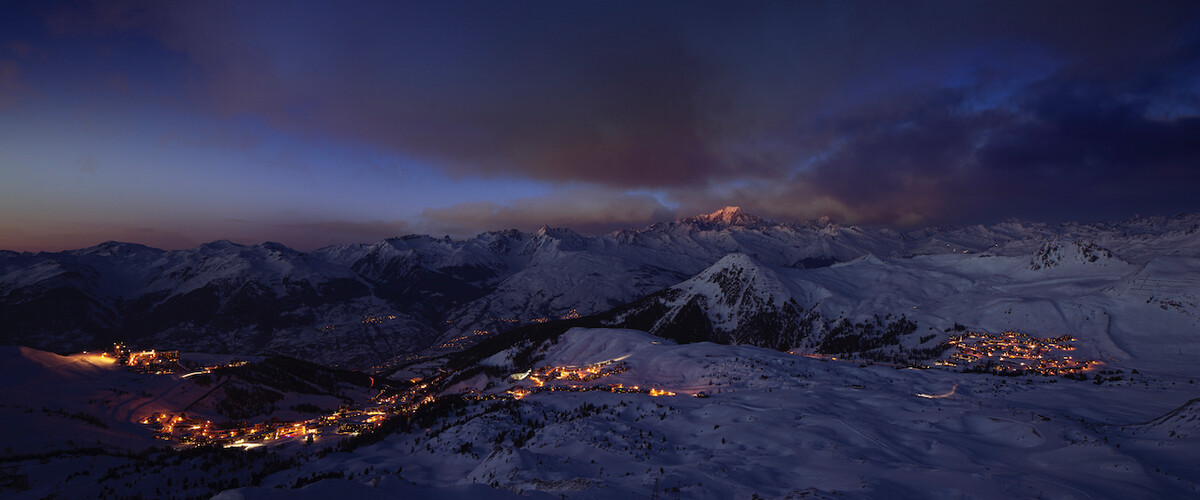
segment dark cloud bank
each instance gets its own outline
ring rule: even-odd
[[[391,148],[460,175],[516,176],[585,187],[591,199],[607,189],[613,199],[596,210],[612,214],[629,189],[657,190],[686,214],[734,203],[771,217],[796,218],[830,215],[847,221],[904,225],[993,221],[1009,217],[1089,220],[1198,210],[1200,119],[1200,10],[1195,2],[1088,2],[799,2],[791,4],[676,2],[438,2],[436,6],[393,2],[344,6],[326,2],[159,2],[86,6],[108,30],[139,30],[188,58],[202,74],[201,101],[224,113],[261,115],[275,126]],[[508,205],[468,205],[426,212],[432,224],[460,228],[520,220],[572,204],[570,197],[547,198]],[[637,215],[617,219],[662,218],[673,211],[637,196]],[[583,215],[563,222],[610,226]]]

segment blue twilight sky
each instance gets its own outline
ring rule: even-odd
[[[1195,2],[1018,1],[872,2],[636,2],[580,0],[490,2],[0,1],[0,249],[56,251],[113,239],[177,249],[220,238],[251,244],[271,239],[305,250],[335,243],[366,242],[408,233],[467,236],[490,229],[566,226],[592,234],[735,206],[782,221],[829,216],[845,222],[903,227],[994,222],[1013,217],[1043,221],[1096,220],[1200,211],[1200,5]]]

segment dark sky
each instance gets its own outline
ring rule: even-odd
[[[0,248],[31,250],[75,248],[114,238],[174,249],[221,237],[251,244],[270,239],[305,249],[411,233],[466,236],[488,229],[566,226],[593,233],[712,211],[729,204],[782,221],[829,216],[841,222],[905,227],[995,222],[1012,217],[1049,222],[1101,220],[1200,211],[1200,2],[1011,1],[983,2],[698,2],[511,1],[459,2],[63,2],[0,2]]]

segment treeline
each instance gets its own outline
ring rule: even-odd
[[[275,403],[283,399],[283,395],[273,390],[256,386],[243,386],[239,384],[226,384],[222,390],[224,395],[218,399],[215,405],[218,412],[232,419],[239,420],[270,413],[277,409]]]
[[[843,318],[827,328],[828,332],[816,351],[825,354],[858,354],[888,346],[899,345],[901,337],[913,334],[917,328],[917,324],[903,315],[895,319],[889,314],[883,317],[876,315],[872,319],[856,322]]]
[[[93,415],[80,411],[69,413],[62,409],[54,410],[50,410],[43,406],[42,412],[48,415],[55,415],[77,420],[105,429],[109,429],[109,427],[104,421]]]
[[[261,362],[245,364],[241,366],[215,369],[212,373],[222,375],[230,375],[250,383],[266,386],[282,392],[291,392],[320,395],[337,393],[339,382],[369,388],[372,384],[372,377],[363,373],[326,367],[315,363],[280,355],[271,355]],[[380,377],[375,383],[386,383]]]

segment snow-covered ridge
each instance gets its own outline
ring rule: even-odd
[[[744,305],[757,304],[782,306],[789,295],[780,277],[774,271],[761,265],[744,253],[731,253],[691,279],[674,287],[681,290],[686,289],[696,293],[702,293],[711,298],[714,306],[719,304],[734,309]]]
[[[1031,497],[1188,496],[1197,486],[1195,469],[1182,464],[1196,451],[1196,442],[1179,429],[1193,426],[1194,402],[1170,412],[1189,394],[1176,378],[1109,372],[1107,381],[998,377],[940,369],[908,370],[816,359],[748,346],[724,346],[707,343],[679,344],[634,330],[574,328],[551,340],[530,346],[536,355],[516,378],[500,369],[455,380],[442,395],[467,394],[468,405],[422,428],[390,435],[380,444],[310,463],[302,471],[285,471],[264,482],[263,488],[238,491],[252,497],[316,470],[363,470],[369,486],[381,475],[366,467],[398,471],[430,487],[488,483],[494,488],[586,498],[634,497],[668,488],[686,498],[927,498],[934,496],[985,498]],[[1124,424],[1146,420],[1162,413],[1152,432]],[[511,363],[491,358],[489,365],[505,367]]]
[[[767,221],[757,216],[752,215],[745,212],[739,207],[735,206],[729,206],[715,212],[694,217],[693,220],[710,224],[718,224],[728,226],[753,226],[767,223]]]
[[[607,324],[643,328],[652,333],[684,341],[709,341],[721,343],[748,344],[784,349],[797,345],[810,331],[811,317],[795,297],[804,295],[803,291],[793,289],[795,285],[767,266],[742,253],[734,253],[726,256],[693,277],[618,310],[605,320]]]
[[[1134,435],[1149,436],[1171,441],[1188,438],[1190,436],[1200,434],[1200,397],[1191,400],[1179,407],[1153,420],[1140,424],[1126,426],[1125,430]]]
[[[437,334],[448,348],[523,324],[598,313],[672,287],[693,320],[704,316],[715,330],[738,330],[748,317],[792,309],[785,316],[803,315],[818,307],[823,315],[897,313],[897,302],[858,295],[846,280],[879,280],[887,259],[944,255],[987,255],[1016,258],[1068,274],[1071,262],[1112,269],[1144,265],[1163,255],[1186,259],[1200,256],[1200,214],[1109,223],[1051,225],[1011,221],[989,226],[942,227],[906,232],[817,221],[778,223],[729,207],[712,213],[599,236],[584,236],[567,229],[542,228],[532,234],[514,230],[488,232],[462,241],[413,234],[369,244],[336,245],[305,254],[275,243],[247,246],[220,240],[187,250],[165,251],[112,241],[86,249],[54,253],[0,253],[0,305],[9,321],[0,327],[0,336],[7,342],[67,351],[116,338],[188,339],[184,344],[204,341],[207,349],[261,349],[268,345],[292,345],[277,338],[301,339],[308,352],[345,350],[354,343],[337,340],[352,322],[344,311],[361,311],[360,323],[370,316],[406,318],[397,339],[427,339],[423,349]],[[715,280],[723,275],[726,282],[745,280],[744,291],[721,291]],[[941,285],[937,277],[922,289],[897,288],[896,292],[922,294]],[[796,269],[813,270],[805,280],[783,276]],[[1187,310],[1190,299],[1182,297],[1164,305]],[[394,347],[384,334],[371,336]],[[977,266],[972,260],[958,260],[962,265]]]
[[[1032,256],[1030,262],[1030,269],[1035,270],[1046,269],[1059,266],[1070,265],[1107,265],[1112,261],[1122,262],[1119,258],[1115,258],[1110,250],[1094,243],[1077,240],[1071,241],[1066,241],[1059,239],[1053,239],[1042,244]]]

